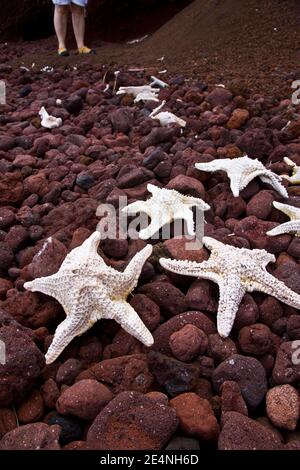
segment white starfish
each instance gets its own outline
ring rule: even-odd
[[[139,232],[139,237],[143,239],[147,239],[151,237],[162,227],[177,219],[183,219],[186,221],[187,225],[188,234],[194,236],[195,233],[192,207],[197,207],[203,211],[210,209],[210,206],[201,199],[184,195],[175,190],[163,189],[148,183],[147,188],[152,195],[147,201],[137,201],[123,208],[121,211],[130,215],[134,215],[139,212],[142,212],[146,214],[151,218],[151,222],[147,228],[143,229]]]
[[[67,255],[58,272],[51,276],[39,278],[33,281],[24,284],[25,288],[34,292],[38,291],[55,298],[63,307],[67,317],[57,328],[52,342],[46,355],[46,364],[52,363],[75,337],[81,335],[94,325],[99,319],[114,319],[129,333],[148,346],[153,345],[153,337],[134,310],[126,300],[129,293],[136,287],[143,265],[152,252],[152,246],[148,245],[134,256],[126,268],[124,272],[119,272],[105,264],[104,260],[98,255],[97,250],[101,236],[99,232],[94,232],[81,246],[74,249]]]
[[[281,175],[281,177],[289,181],[290,183],[295,184],[300,184],[300,167],[296,165],[297,164],[287,157],[284,157],[284,162],[292,168],[292,176],[286,175],[285,174]]]
[[[274,236],[286,233],[293,233],[297,236],[300,236],[300,208],[285,204],[274,201],[273,204],[277,209],[281,211],[289,217],[290,221],[281,224],[271,230],[267,232],[267,235]]]
[[[182,127],[186,127],[186,121],[178,117],[172,113],[168,111],[166,111],[160,112],[160,111],[164,106],[166,103],[165,99],[158,107],[153,110],[149,116],[150,118],[159,120],[161,125],[163,126],[167,126],[171,124],[175,123]]]
[[[59,127],[62,125],[62,120],[61,118],[57,118],[48,114],[48,113],[44,107],[42,107],[39,112],[39,115],[41,119],[41,126],[46,128],[50,129],[54,128]]]
[[[136,86],[120,87],[117,93],[117,95],[124,94],[130,94],[134,96],[135,98],[134,102],[145,101],[150,100],[159,102],[157,95],[159,94],[160,90],[159,88],[154,88],[150,85],[143,85],[141,86]]]
[[[225,171],[230,179],[230,185],[232,192],[235,197],[238,197],[240,192],[256,177],[259,177],[264,183],[268,183],[270,185],[283,197],[288,197],[287,191],[281,183],[281,177],[269,170],[257,159],[251,159],[247,156],[243,156],[235,159],[217,159],[213,161],[205,163],[196,163],[195,166],[198,170],[210,172],[219,171]]]
[[[259,291],[275,297],[281,301],[295,308],[300,308],[300,295],[291,290],[281,281],[277,279],[267,272],[266,267],[269,262],[275,262],[275,256],[264,250],[257,249],[251,250],[244,248],[239,248],[224,244],[210,237],[203,237],[203,243],[211,252],[210,258],[206,261],[199,263],[191,261],[183,261],[161,258],[160,263],[163,267],[178,274],[198,277],[207,279],[219,284],[219,304],[217,316],[217,326],[220,336],[226,337],[230,334],[239,305],[243,297],[246,292]]]

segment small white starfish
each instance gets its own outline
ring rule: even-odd
[[[272,236],[288,233],[292,233],[296,236],[300,236],[300,208],[285,204],[274,201],[273,204],[277,209],[281,211],[289,217],[290,221],[281,224],[271,230],[267,232],[267,235]]]
[[[130,292],[136,287],[143,265],[152,252],[152,246],[148,245],[134,256],[126,268],[124,272],[119,272],[105,264],[104,260],[98,255],[97,250],[101,236],[99,232],[94,232],[81,246],[74,249],[67,255],[58,272],[51,276],[39,278],[33,281],[24,284],[25,288],[34,292],[38,291],[55,298],[63,307],[67,317],[57,328],[52,342],[46,355],[46,364],[52,363],[75,337],[83,334],[97,321],[101,319],[114,319],[127,331],[147,346],[152,346],[153,338],[150,332],[143,323],[135,311],[126,300]]]
[[[44,107],[42,107],[39,112],[39,115],[41,119],[41,126],[46,128],[51,129],[58,127],[60,127],[62,124],[62,120],[61,118],[57,118],[48,114],[48,113]]]
[[[286,175],[285,174],[281,175],[281,177],[289,181],[290,183],[295,184],[300,184],[300,167],[296,165],[297,164],[287,157],[284,157],[284,162],[292,168],[292,176]]]
[[[141,86],[136,86],[120,87],[117,93],[116,92],[117,95],[124,94],[130,94],[134,96],[135,97],[134,102],[145,101],[149,100],[154,101],[159,101],[157,97],[160,91],[160,89],[159,88],[155,88],[150,85],[143,85]]]
[[[164,111],[160,112],[160,111],[164,106],[166,103],[165,99],[158,107],[153,110],[149,116],[150,118],[159,120],[161,125],[163,126],[167,126],[174,123],[178,124],[181,128],[186,126],[186,121],[178,117],[172,113],[168,111]]]
[[[266,267],[269,262],[275,262],[275,256],[264,250],[257,249],[251,250],[244,248],[239,248],[224,244],[210,237],[203,237],[203,243],[211,252],[210,258],[206,261],[199,263],[191,261],[183,261],[161,258],[160,263],[163,267],[175,273],[189,276],[193,276],[210,280],[219,285],[219,304],[217,316],[217,326],[220,336],[225,337],[229,336],[241,301],[246,292],[259,291],[275,297],[281,301],[295,308],[300,308],[300,295],[291,290],[281,281],[277,279],[267,272]]]
[[[213,161],[205,163],[196,163],[195,166],[198,170],[210,172],[219,171],[225,171],[230,179],[230,185],[232,192],[235,197],[238,197],[240,192],[256,177],[259,177],[264,183],[268,183],[270,185],[283,197],[288,197],[287,191],[281,183],[281,177],[269,170],[257,159],[251,159],[247,156],[243,156],[235,159],[217,159]]]
[[[130,215],[134,215],[139,212],[142,212],[146,214],[151,218],[151,222],[147,228],[143,229],[139,232],[139,237],[143,239],[148,239],[158,232],[159,229],[177,219],[185,220],[187,224],[188,235],[194,236],[195,232],[192,207],[197,207],[203,211],[210,209],[210,206],[201,199],[184,195],[175,190],[163,189],[148,183],[147,188],[152,195],[147,201],[137,201],[123,208],[121,211]]]

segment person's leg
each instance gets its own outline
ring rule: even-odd
[[[80,49],[84,48],[85,23],[85,11],[84,7],[72,3],[71,5],[72,15],[72,20],[74,33],[78,49]]]
[[[59,46],[59,50],[65,50],[66,48],[66,36],[67,32],[68,12],[68,5],[55,5],[54,16],[54,24],[55,30],[58,40]]]

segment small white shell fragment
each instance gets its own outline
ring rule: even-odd
[[[46,128],[51,129],[59,127],[62,125],[62,120],[61,118],[57,118],[48,114],[48,113],[44,107],[42,107],[39,112],[39,116],[41,117],[41,125]]]

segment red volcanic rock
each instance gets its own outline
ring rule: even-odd
[[[206,351],[208,344],[208,339],[206,334],[201,330],[192,324],[188,324],[178,331],[174,332],[170,337],[169,342],[170,348],[173,354],[177,359],[185,362],[189,362],[195,358],[199,355],[203,355]]]
[[[107,385],[113,392],[115,394],[125,390],[130,390],[145,393],[149,391],[153,381],[153,377],[148,368],[147,357],[143,354],[132,354],[134,355],[123,356],[104,360],[94,365],[80,374],[77,378],[77,380],[90,379],[95,379]]]
[[[152,331],[159,325],[160,319],[160,309],[156,303],[145,295],[143,294],[135,294],[130,301],[131,306],[132,306],[149,330]]]
[[[12,282],[6,279],[2,278],[0,278],[0,300],[5,300],[7,291],[11,289],[12,289],[13,285]]]
[[[12,265],[14,259],[14,255],[12,250],[9,245],[5,242],[0,242],[0,273],[5,273]]]
[[[58,425],[50,426],[44,423],[32,423],[17,428],[7,433],[0,442],[0,450],[59,450],[60,448],[58,441],[61,429]]]
[[[299,407],[300,403],[299,399],[299,395],[296,389],[290,385],[281,385],[271,388],[266,395],[266,408],[268,416],[272,423],[277,427],[292,431],[296,429],[297,424],[299,417]]]
[[[216,313],[217,311],[218,305],[214,295],[214,288],[212,283],[203,279],[198,279],[192,283],[188,290],[186,295],[186,299],[189,304],[189,308],[192,310],[197,310],[211,312]]]
[[[23,424],[27,424],[38,421],[42,418],[44,411],[44,405],[42,396],[38,389],[33,389],[30,393],[17,409],[17,414],[19,422]]]
[[[146,136],[142,138],[139,145],[141,152],[143,152],[149,147],[153,147],[159,145],[159,144],[168,142],[172,143],[175,136],[177,136],[180,130],[179,128],[171,127],[172,128],[164,127],[157,127],[152,129],[150,133]]]
[[[170,405],[174,408],[179,419],[180,427],[185,435],[194,436],[201,440],[216,440],[219,433],[219,426],[212,410],[210,403],[206,400],[193,393],[183,393],[170,400]]]
[[[268,155],[272,150],[272,145],[270,144],[269,137],[264,130],[259,128],[253,129],[248,129],[237,139],[236,144],[237,146],[251,158],[256,158],[260,159],[264,156]]]
[[[291,240],[291,236],[287,234],[280,235],[276,237],[266,235],[266,233],[277,225],[276,223],[267,221],[263,221],[254,216],[249,216],[240,221],[236,224],[234,228],[234,232],[237,236],[245,238],[250,241],[251,248],[256,249],[264,249],[272,253],[277,253],[281,251],[286,251],[288,247]]]
[[[229,104],[232,101],[233,97],[231,93],[229,91],[222,87],[216,87],[215,89],[208,94],[205,100],[206,101],[213,107],[218,106],[225,106]]]
[[[278,300],[273,297],[267,296],[259,306],[260,314],[261,321],[272,329],[272,327],[276,321],[277,320],[283,316],[283,310],[282,306]]]
[[[250,326],[243,327],[239,332],[238,340],[240,348],[244,353],[253,355],[258,356],[266,354],[270,352],[273,348],[272,335],[269,327],[263,324],[258,323]]]
[[[100,450],[160,450],[167,443],[176,430],[178,423],[175,410],[146,396],[136,392],[123,392],[108,404],[99,414],[94,421],[87,434],[87,443],[90,448]]]
[[[300,350],[299,346],[298,341],[289,341],[281,344],[277,354],[273,371],[272,378],[276,384],[290,384],[296,382],[300,380]]]
[[[227,127],[230,129],[239,129],[246,123],[249,118],[249,111],[246,109],[236,108],[233,112],[228,122],[227,123]]]
[[[0,406],[7,406],[14,402],[19,402],[24,396],[34,385],[41,372],[44,365],[44,356],[37,347],[28,335],[16,325],[2,326],[0,329],[0,339],[5,343],[5,364],[1,365],[0,370]]]
[[[60,394],[59,389],[55,381],[51,378],[49,378],[49,379],[45,381],[41,388],[41,391],[44,403],[47,408],[51,409],[55,409],[56,402]]]
[[[199,376],[200,370],[200,366],[197,364],[187,364],[155,351],[150,351],[148,358],[149,368],[151,372],[160,386],[164,387],[167,393],[172,396],[175,396],[181,393],[189,391],[193,389]]]
[[[254,195],[248,203],[246,211],[247,216],[255,216],[262,220],[266,220],[270,214],[273,208],[273,203],[276,199],[275,196],[275,192],[268,190],[262,190]]]
[[[7,433],[8,433],[17,427],[17,420],[15,414],[11,409],[7,408],[1,408],[0,411],[0,439]]]
[[[187,176],[182,175],[178,175],[170,181],[166,186],[167,189],[172,189],[177,191],[185,195],[192,196],[198,198],[204,199],[205,195],[205,190],[203,184],[198,180],[194,178]]]
[[[13,224],[15,220],[15,215],[13,211],[7,208],[3,207],[4,208],[0,208],[0,228],[1,230],[5,229]]]
[[[78,352],[78,356],[80,360],[84,366],[90,365],[92,363],[100,361],[102,357],[102,345],[99,339],[95,336],[86,336],[88,337],[83,337],[80,343],[80,347]]]
[[[241,391],[239,386],[236,382],[232,381],[224,381],[220,388],[221,396],[221,411],[223,416],[225,412],[234,411],[247,416],[248,412],[247,406],[242,396]]]
[[[215,370],[212,377],[213,383],[217,393],[224,381],[231,380],[237,382],[241,390],[244,399],[248,405],[254,408],[260,404],[264,397],[267,391],[267,383],[265,370],[258,360],[254,358],[236,354],[231,356],[220,364]]]
[[[233,411],[224,414],[222,421],[222,425],[221,432],[219,436],[218,445],[218,450],[281,450],[282,446],[281,441],[277,435],[271,430],[267,428],[263,425],[241,414]]]
[[[223,361],[237,352],[235,344],[230,338],[222,338],[217,332],[216,334],[212,334],[208,336],[208,352],[209,356],[213,358],[215,362],[219,363]]]
[[[132,111],[129,107],[125,107],[112,112],[109,117],[113,128],[116,131],[122,132],[126,134],[130,131],[133,124],[133,120]]]
[[[188,305],[184,294],[177,288],[171,284],[167,282],[154,282],[145,285],[139,288],[137,292],[144,294],[157,303],[161,310],[169,316],[176,315],[187,310]]]
[[[63,364],[61,364],[57,372],[56,377],[56,381],[59,385],[63,384],[67,385],[71,385],[82,370],[82,364],[79,360],[72,358],[66,360]]]
[[[282,264],[277,268],[275,270],[273,273],[274,276],[285,283],[289,288],[298,293],[300,293],[300,266],[297,264],[289,262]]]
[[[190,239],[186,237],[171,238],[163,242],[163,246],[166,251],[166,255],[170,256],[172,258],[183,260],[189,260],[199,262],[199,263],[203,261],[208,259],[209,255],[207,251],[204,247],[200,247],[198,242],[195,241],[195,239]]]
[[[80,380],[73,385],[62,392],[56,404],[57,411],[62,414],[73,415],[86,420],[94,419],[113,397],[111,391],[104,385],[95,380],[88,380]]]
[[[194,311],[190,311],[175,316],[159,326],[154,332],[154,344],[152,348],[164,354],[172,355],[169,344],[169,340],[171,336],[174,332],[178,331],[186,325],[191,324],[202,330],[207,336],[216,332],[216,327],[212,320],[202,312]]]
[[[33,279],[37,278],[42,277],[50,276],[58,271],[68,252],[66,248],[63,243],[58,240],[54,238],[50,237],[41,244],[41,248],[34,257],[28,268],[29,272]]]
[[[298,315],[293,315],[289,316],[286,327],[287,333],[290,339],[297,340],[299,340],[300,338],[300,316]]]
[[[259,310],[257,304],[249,293],[246,293],[243,298],[241,302],[234,322],[234,327],[233,325],[234,330],[240,330],[243,326],[251,325],[257,321],[259,316]]]
[[[0,173],[0,205],[11,204],[15,204],[21,202],[23,198],[23,179],[20,172],[15,172],[13,173]]]

